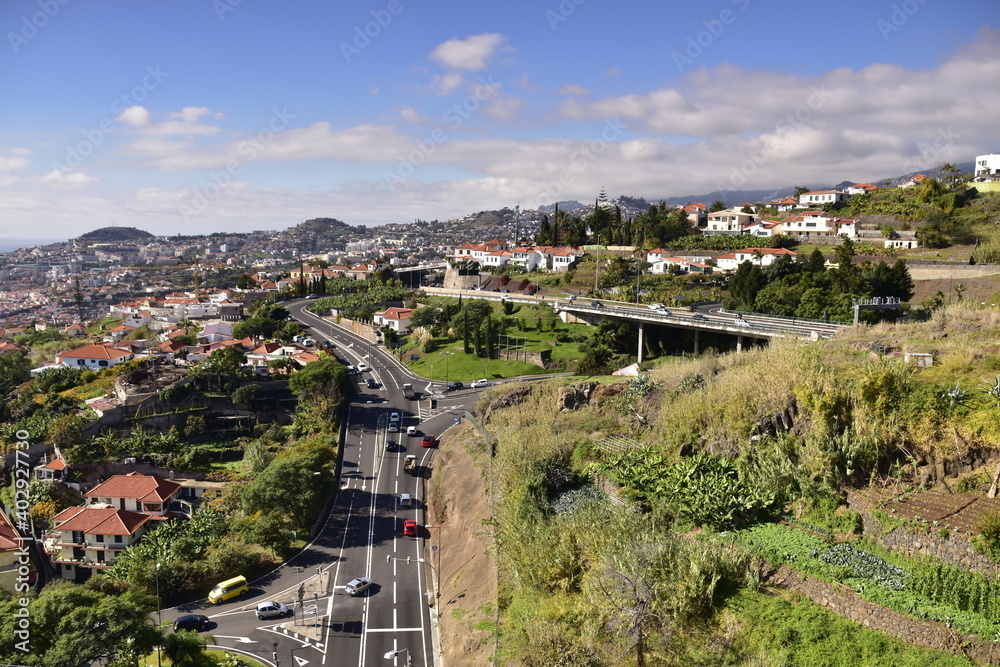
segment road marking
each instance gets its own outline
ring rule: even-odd
[[[422,632],[423,628],[419,627],[407,628],[397,628],[369,628],[364,631],[367,633],[378,633],[401,632]]]
[[[298,656],[293,656],[295,659],[299,667],[301,667],[309,663],[309,661],[305,659]]]
[[[233,636],[229,636],[213,635],[217,638],[227,638],[236,640],[237,643],[257,643],[257,640],[251,640],[250,638],[246,637]]]

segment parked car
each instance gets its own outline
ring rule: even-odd
[[[386,451],[393,452],[398,450],[399,446],[396,440],[392,439],[387,439],[385,446]]]
[[[484,378],[480,379],[474,381],[471,385],[472,388],[481,388],[489,386],[489,381]]]
[[[435,443],[435,436],[428,434],[423,437],[421,441],[421,447],[432,447]]]
[[[274,601],[266,601],[258,604],[256,610],[256,615],[259,620],[274,618],[280,618],[291,615],[292,611],[285,604]]]
[[[358,596],[368,590],[374,583],[370,578],[364,577],[360,577],[352,580],[346,584],[345,589],[349,595],[353,597]]]
[[[446,391],[452,391],[459,390],[464,388],[463,382],[451,382],[446,386]]]
[[[403,523],[403,534],[407,536],[417,536],[417,524],[415,520],[405,520]]]
[[[191,614],[182,616],[175,620],[173,624],[173,630],[176,632],[180,630],[189,630],[202,631],[210,627],[211,623],[207,616],[198,614]]]

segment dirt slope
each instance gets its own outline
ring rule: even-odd
[[[487,522],[490,516],[490,504],[484,477],[479,466],[467,452],[464,443],[474,436],[471,428],[464,425],[451,431],[441,439],[432,477],[427,486],[429,503],[427,516],[430,524],[442,528],[431,528],[425,556],[437,567],[437,554],[430,548],[441,540],[439,571],[443,572],[441,590],[442,612],[440,629],[442,664],[448,667],[489,664],[493,655],[497,586],[496,562],[493,556],[490,532]]]

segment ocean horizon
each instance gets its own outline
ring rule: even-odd
[[[65,241],[65,239],[49,238],[22,238],[0,237],[0,253],[8,253],[25,247],[41,245],[48,245],[53,243]]]

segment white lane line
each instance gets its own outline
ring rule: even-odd
[[[381,632],[381,633],[400,632],[421,632],[424,630],[420,627],[406,628],[397,628],[374,628],[366,630],[366,632],[376,633]]]

